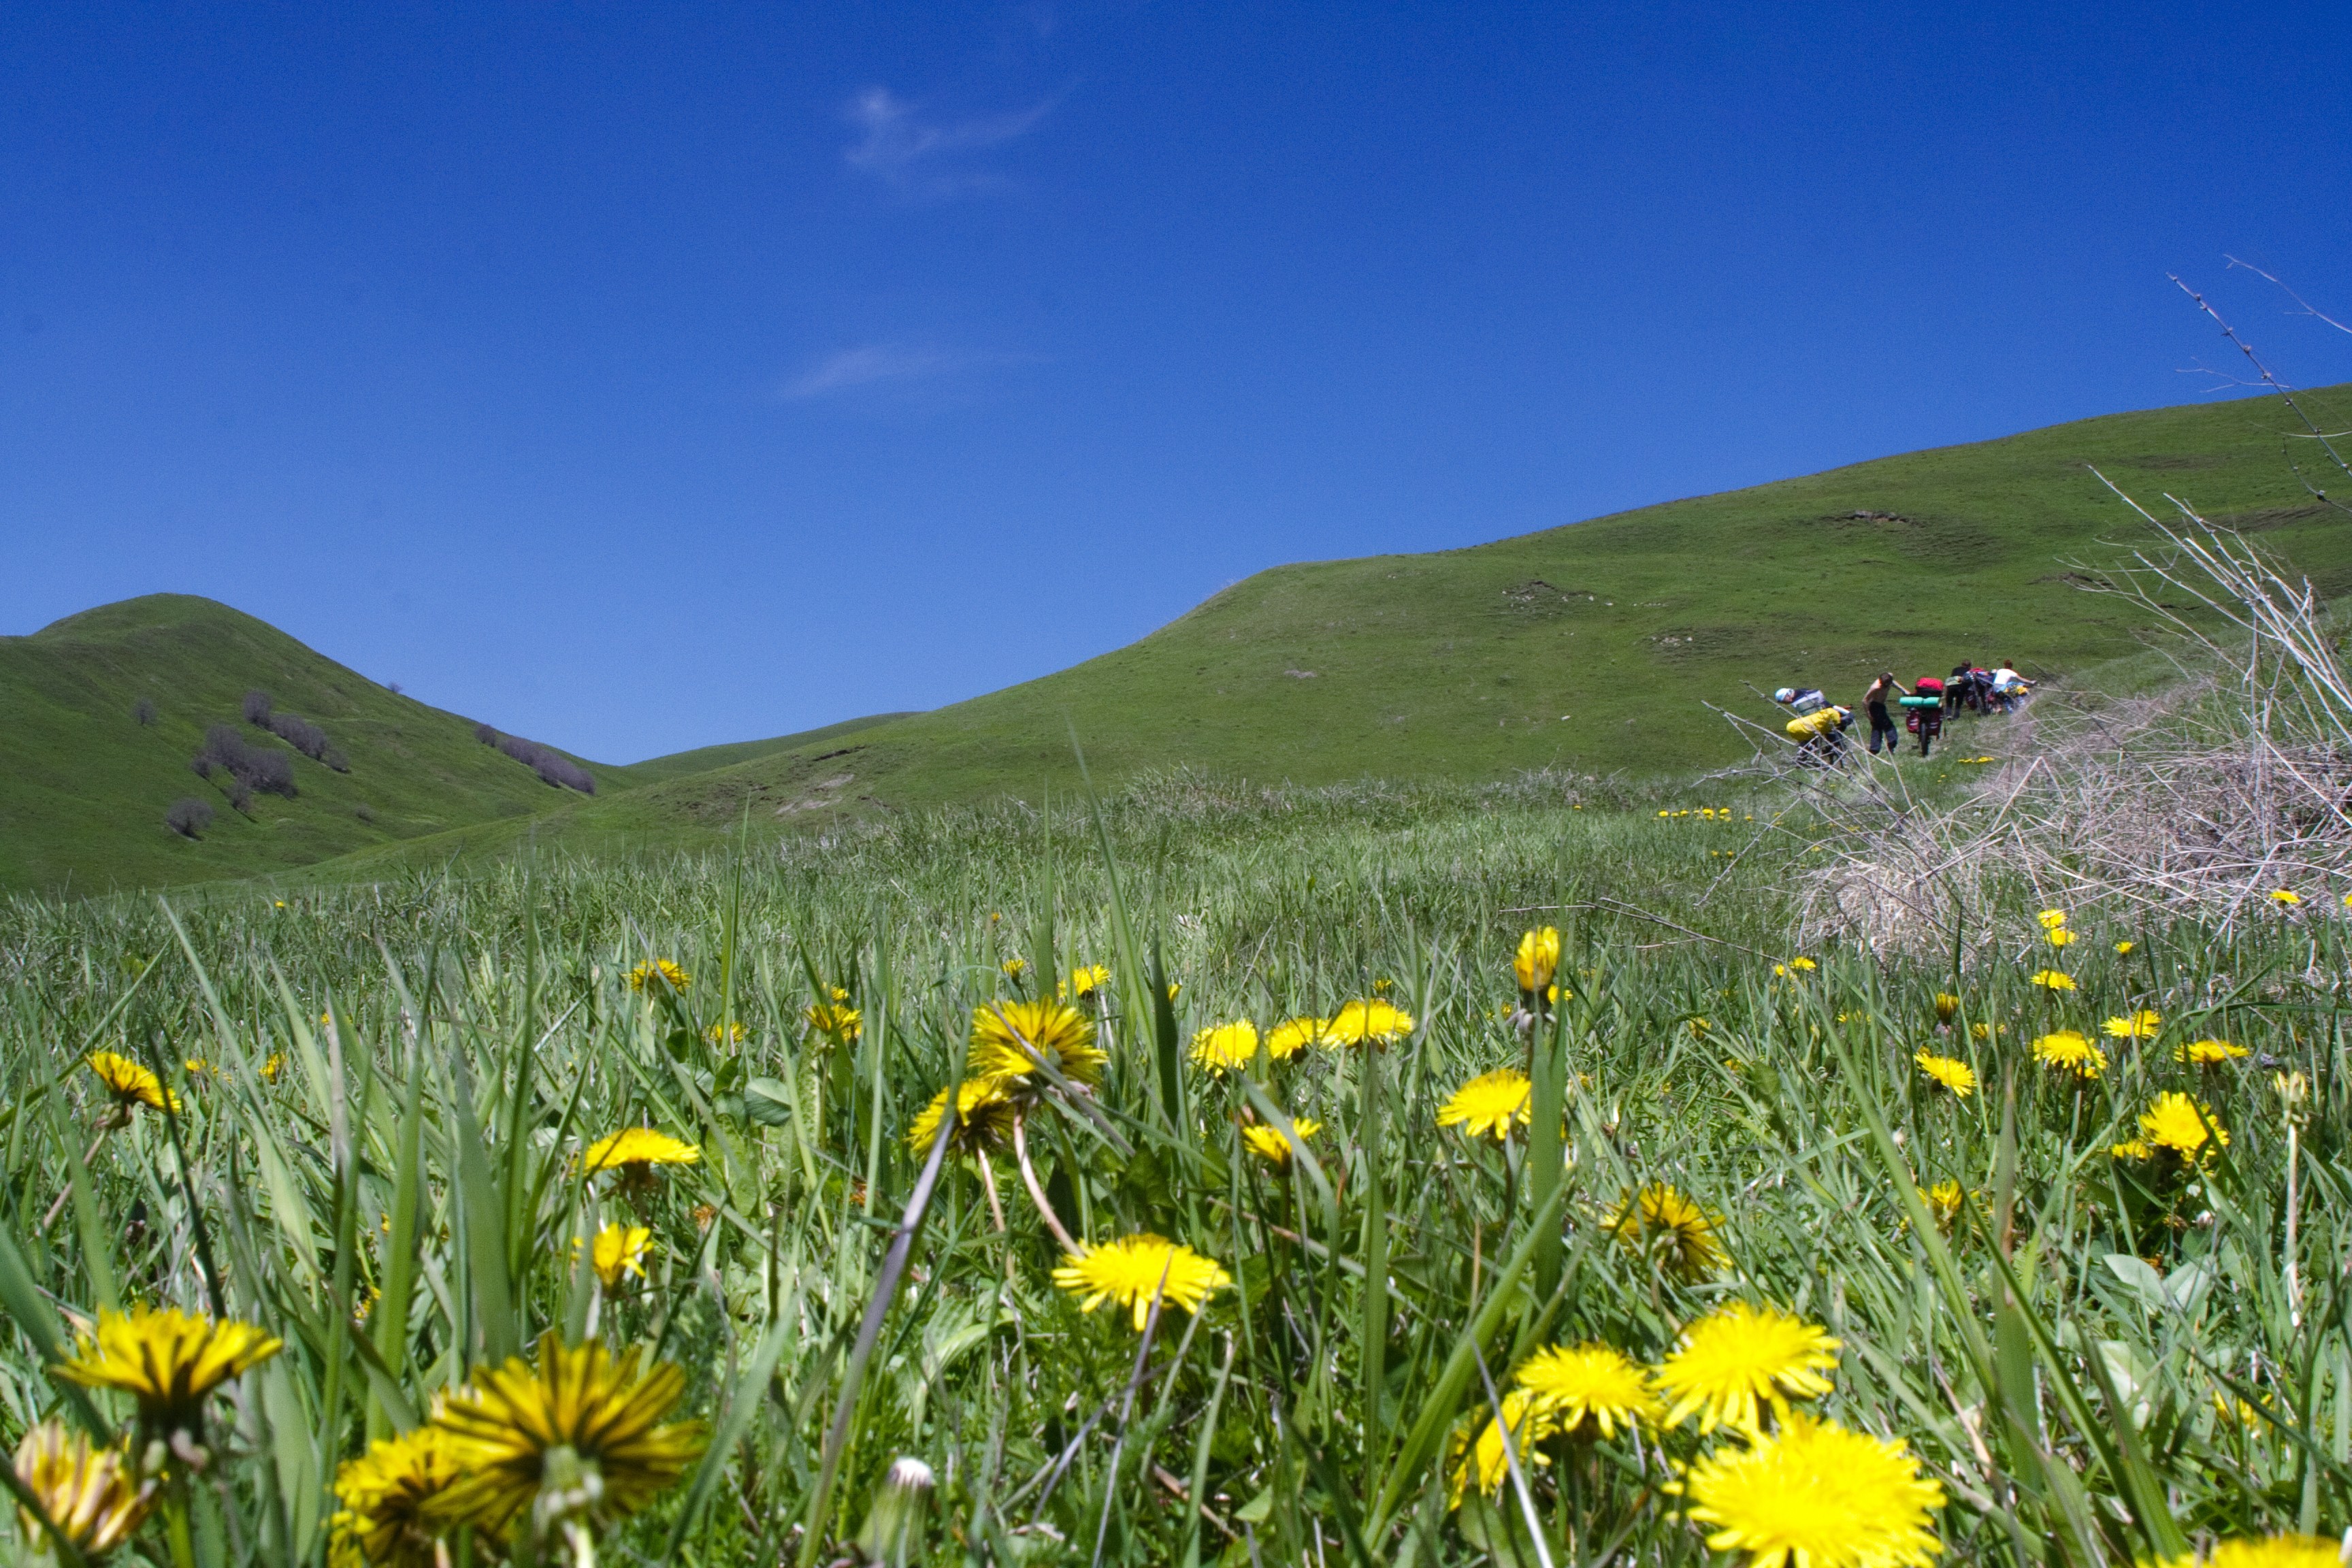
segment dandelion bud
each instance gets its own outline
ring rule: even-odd
[[[1530,994],[1541,991],[1550,984],[1560,956],[1561,940],[1559,932],[1550,926],[1524,932],[1514,960],[1515,977],[1522,993]]]
[[[936,1481],[931,1467],[917,1458],[903,1456],[895,1460],[876,1491],[866,1521],[855,1543],[867,1563],[901,1568],[919,1560],[923,1542],[930,1496]]]
[[[1948,1024],[1956,1015],[1960,1005],[1960,998],[1956,994],[1948,993],[1937,993],[1934,999],[1935,1009],[1939,1021]]]
[[[2308,1117],[2310,1089],[2308,1079],[2298,1071],[2274,1074],[2273,1087],[2280,1098],[2284,1112],[2288,1121],[2299,1124]]]

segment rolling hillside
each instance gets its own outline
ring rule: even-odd
[[[1874,669],[1892,667],[1906,679],[1970,658],[2012,658],[2027,671],[2059,675],[2132,650],[2136,629],[2120,601],[2080,593],[2068,563],[2108,559],[2143,529],[2086,468],[2093,463],[2154,508],[2168,490],[2263,538],[2331,593],[2352,589],[2352,524],[2305,496],[2284,459],[2282,410],[2268,401],[2241,400],[2095,418],[1972,445],[1913,453],[1739,491],[1683,500],[1458,551],[1285,566],[1256,574],[1137,643],[1045,678],[934,711],[772,751],[752,760],[591,802],[564,802],[530,826],[537,840],[593,850],[709,844],[747,818],[764,831],[818,826],[856,815],[1073,785],[1073,730],[1099,781],[1182,763],[1262,781],[1313,784],[1366,776],[1483,778],[1543,766],[1653,773],[1723,762],[1742,746],[1700,700],[1764,710],[1746,689],[1817,683],[1850,702]],[[443,834],[397,853],[494,852],[518,837],[511,823]],[[2352,386],[2311,395],[2323,418],[2352,416]],[[334,869],[363,874],[383,861],[370,855]]]
[[[351,874],[538,841],[597,851],[709,845],[749,819],[761,832],[793,831],[866,814],[1074,786],[1073,731],[1100,782],[1182,764],[1274,784],[1381,776],[1479,779],[1541,766],[1657,774],[1737,755],[1738,743],[1699,700],[1761,708],[1746,689],[1803,681],[1847,697],[1885,665],[1908,677],[1968,658],[2013,658],[2027,670],[2058,675],[2130,650],[2135,632],[2120,602],[2078,592],[2068,563],[2109,557],[2139,526],[2085,468],[2095,463],[2152,506],[2167,489],[2261,535],[2330,592],[2352,589],[2352,527],[2305,496],[2284,464],[2279,408],[2250,400],[2109,416],[1650,508],[1459,551],[1285,566],[1255,574],[1139,642],[1056,674],[926,714],[884,715],[618,767],[582,763],[599,787],[593,799],[542,784],[531,769],[475,741],[473,721],[392,693],[252,617],[200,597],[158,595],[92,610],[0,644],[0,886],[79,891],[295,871]],[[295,797],[257,794],[242,815],[188,767],[209,726],[225,722],[293,769]],[[336,772],[241,720],[241,698],[254,687],[323,731],[350,766]],[[169,831],[163,813],[184,795],[208,801],[215,820],[196,840]],[[2352,387],[2313,395],[2326,417],[2352,416]]]
[[[0,886],[98,891],[123,885],[168,883],[291,868],[364,847],[502,816],[527,817],[559,794],[525,765],[476,741],[473,721],[394,693],[257,619],[206,598],[161,594],[92,609],[24,637],[0,637],[0,732],[6,734],[5,769],[0,769]],[[256,792],[245,815],[230,806],[225,772],[201,780],[189,768],[211,725],[226,723],[255,751],[280,753],[293,773],[294,797]],[[278,710],[317,724],[350,769],[341,773],[242,719],[243,696],[255,688],[269,692]],[[184,796],[211,805],[213,824],[193,841],[164,826],[166,808]],[[628,771],[583,764],[605,794],[630,788]]]

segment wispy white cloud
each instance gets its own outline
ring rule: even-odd
[[[970,166],[968,156],[1013,142],[1037,125],[1056,105],[1053,99],[1022,110],[946,124],[926,121],[914,106],[878,85],[859,94],[848,110],[848,120],[863,131],[862,139],[844,151],[847,165],[908,193],[935,195],[985,190],[1006,184],[1002,176]]]
[[[814,398],[880,384],[914,381],[1005,365],[1034,363],[1035,356],[885,342],[844,349],[820,360],[781,387],[781,395],[793,401]]]

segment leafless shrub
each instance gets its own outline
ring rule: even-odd
[[[371,805],[362,801],[355,807],[354,814],[357,819],[363,824],[372,825],[375,822],[375,814]]]
[[[503,735],[487,724],[477,724],[475,737],[483,743],[495,745],[502,753],[533,769],[542,783],[592,795],[595,793],[594,778],[577,763],[547,746],[515,736]]]
[[[273,699],[266,690],[252,689],[244,695],[242,706],[243,718],[249,723],[266,726],[273,711]]]
[[[165,815],[165,824],[169,829],[191,839],[198,839],[204,831],[210,827],[215,818],[214,810],[208,803],[194,797],[184,797],[172,804]]]
[[[291,758],[280,750],[252,746],[232,724],[215,724],[208,729],[204,745],[190,763],[199,776],[209,778],[215,768],[226,773],[234,783],[248,791],[276,794],[290,800],[298,795]],[[232,804],[241,810],[246,808],[232,795]]]
[[[273,712],[264,717],[264,727],[285,741],[298,752],[315,760],[322,758],[328,747],[328,738],[323,729],[293,714]]]
[[[143,727],[151,727],[157,722],[157,709],[152,699],[142,697],[135,703],[133,712],[134,721]]]

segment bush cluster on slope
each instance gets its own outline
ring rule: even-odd
[[[298,795],[291,758],[284,752],[251,746],[233,725],[216,723],[208,729],[204,744],[192,760],[191,768],[200,776],[210,780],[216,770],[226,774],[231,785],[228,792],[232,806],[243,811],[252,792],[276,794],[290,800]]]
[[[565,787],[588,795],[595,795],[595,780],[586,770],[567,757],[538,742],[501,733],[485,722],[475,725],[475,738],[483,744],[491,745],[511,758],[533,769],[541,781],[552,786]]]
[[[342,753],[331,747],[322,728],[296,715],[277,711],[268,692],[255,689],[247,692],[243,703],[245,720],[277,735],[302,754],[341,773],[350,772],[349,763]]]
[[[165,825],[173,831],[191,839],[197,838],[214,821],[215,812],[209,804],[197,797],[184,797],[172,804],[165,815]]]

